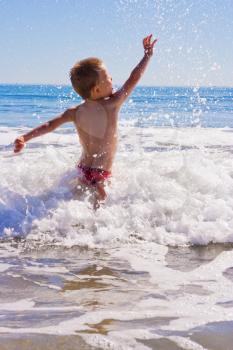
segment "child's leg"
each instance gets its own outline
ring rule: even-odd
[[[98,182],[95,186],[96,192],[95,190],[94,199],[94,208],[95,210],[100,207],[100,203],[104,201],[106,199],[107,195],[104,187],[104,183],[102,182]]]
[[[77,180],[71,184],[74,186],[70,186],[70,188],[73,194],[73,198],[76,199],[81,200],[85,198],[83,197],[89,194],[90,195],[90,200],[93,205],[93,207],[95,210],[100,207],[100,203],[104,201],[106,199],[107,195],[105,189],[105,185],[104,181],[100,181],[93,185],[88,184],[86,181],[82,181],[81,179],[75,179]]]

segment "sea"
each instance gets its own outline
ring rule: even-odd
[[[77,177],[76,166],[82,151],[73,124],[65,124],[53,132],[31,140],[20,154],[13,154],[13,143],[16,137],[58,115],[67,108],[79,104],[81,100],[68,85],[12,85],[0,84],[0,350],[83,350],[112,349],[117,350],[146,349],[165,350],[233,350],[233,88],[203,87],[137,87],[122,108],[119,117],[119,139],[111,183],[107,186],[108,197],[98,210],[93,211],[88,193],[80,199],[74,197],[70,187]]]

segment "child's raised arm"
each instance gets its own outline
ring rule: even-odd
[[[158,39],[153,40],[152,42],[152,34],[143,39],[144,55],[144,56],[137,66],[135,67],[131,73],[130,77],[128,79],[124,84],[112,97],[112,98],[116,103],[119,107],[120,107],[123,102],[125,101],[136,85],[140,79],[144,72],[149,62],[151,57],[153,54],[153,50],[154,46]]]
[[[75,114],[73,109],[68,109],[57,117],[35,128],[29,132],[17,138],[14,142],[14,152],[17,153],[21,151],[24,147],[26,142],[32,139],[33,138],[41,136],[54,130],[64,123],[74,121],[74,114]]]

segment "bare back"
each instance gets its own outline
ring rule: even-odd
[[[75,118],[74,120],[81,144],[83,148],[83,152],[81,158],[81,164],[93,168],[99,168],[104,170],[111,171],[114,156],[116,151],[117,143],[117,110],[112,108],[108,100],[100,99],[102,100],[94,101],[88,100],[76,107]]]

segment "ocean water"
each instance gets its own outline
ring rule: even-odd
[[[139,349],[173,350],[190,349],[232,350],[233,334],[233,170],[233,88],[192,88],[138,87],[121,110],[119,121],[119,145],[113,169],[113,176],[105,205],[94,213],[86,196],[80,200],[73,198],[70,186],[76,179],[75,167],[81,152],[74,126],[68,124],[52,133],[30,141],[22,153],[14,155],[11,149],[14,139],[31,128],[55,116],[68,107],[81,102],[69,86],[0,85],[0,325],[1,349]]]

